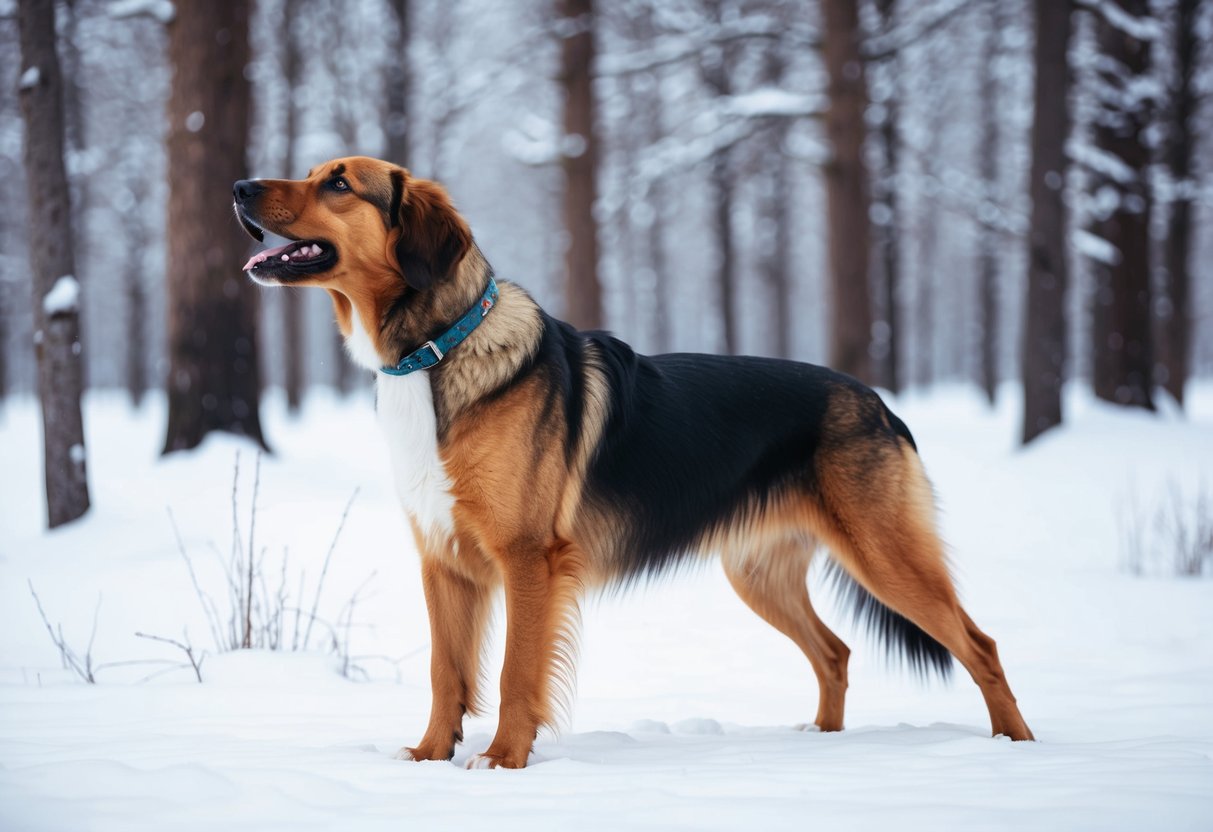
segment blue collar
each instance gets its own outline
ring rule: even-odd
[[[499,297],[498,287],[490,275],[487,287],[477,303],[473,306],[443,334],[400,359],[396,365],[380,367],[380,372],[395,376],[405,376],[418,370],[427,369],[436,365],[444,358],[447,353],[467,338],[496,304]]]

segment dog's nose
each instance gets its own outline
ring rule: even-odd
[[[233,186],[233,193],[234,197],[237,202],[245,202],[253,198],[265,189],[264,185],[256,180],[237,180]]]

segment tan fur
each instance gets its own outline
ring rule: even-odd
[[[498,732],[480,761],[492,766],[523,767],[539,726],[553,724],[566,709],[573,682],[580,597],[586,589],[617,577],[623,530],[617,507],[593,504],[585,498],[585,479],[611,410],[610,391],[596,345],[585,346],[583,419],[575,447],[569,447],[564,414],[548,406],[541,379],[517,372],[535,357],[544,328],[539,309],[522,289],[501,281],[498,305],[432,376],[439,454],[451,485],[453,533],[414,526],[431,625],[433,708],[422,742],[401,752],[408,759],[449,759],[462,735],[462,716],[481,710],[481,658],[493,593],[505,588],[507,631]],[[1032,738],[1004,678],[993,641],[979,631],[957,601],[935,526],[933,496],[918,457],[904,441],[872,436],[873,419],[888,421],[877,398],[842,389],[827,404],[824,439],[815,461],[820,494],[813,497],[787,487],[739,510],[705,531],[693,549],[721,555],[729,581],[748,606],[799,646],[811,663],[821,688],[816,723],[823,731],[842,729],[849,650],[815,615],[804,580],[817,542],[826,545],[854,578],[884,604],[900,612],[953,652],[975,678],[988,704],[993,730],[1018,739]],[[484,289],[489,267],[443,188],[385,163],[356,156],[320,165],[305,181],[269,181],[259,222],[287,237],[330,241],[341,254],[336,269],[291,283],[324,287],[332,298],[337,325],[346,336],[360,323],[385,364],[434,337],[475,303]],[[334,198],[322,189],[338,164],[359,198]],[[390,215],[394,177],[404,185],[398,216]],[[433,284],[417,290],[427,268],[442,271]]]

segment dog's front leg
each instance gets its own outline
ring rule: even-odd
[[[402,749],[397,756],[402,759],[419,760],[448,760],[453,756],[455,743],[462,741],[462,720],[465,712],[477,713],[479,704],[477,688],[481,647],[489,615],[492,592],[491,588],[451,569],[437,557],[422,557],[423,584],[431,628],[431,668],[432,704],[429,725],[421,742],[415,747]]]
[[[469,759],[467,768],[521,768],[525,766],[539,726],[549,718],[549,681],[553,659],[554,599],[552,570],[546,557],[526,547],[513,548],[503,564],[507,624],[507,639],[501,681],[501,701],[498,730],[488,750]]]

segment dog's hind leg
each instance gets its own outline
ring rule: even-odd
[[[826,520],[821,526],[823,539],[830,547],[840,565],[881,603],[899,613],[948,650],[965,667],[980,688],[989,711],[993,733],[1017,740],[1033,740],[1005,677],[993,639],[983,633],[961,607],[948,571],[942,544],[935,530],[933,495],[916,453],[906,444],[875,457],[870,447],[839,448],[823,468],[822,489]]]
[[[817,616],[811,604],[807,588],[807,573],[814,546],[809,540],[786,539],[741,556],[726,552],[722,558],[726,576],[742,600],[762,618],[793,641],[809,659],[818,682],[819,700],[815,724],[823,731],[842,730],[847,679],[848,648]]]
[[[416,760],[451,759],[456,743],[462,741],[462,720],[465,712],[478,713],[479,707],[480,655],[491,607],[492,586],[452,569],[438,557],[422,557],[422,576],[431,629],[431,667],[432,705],[428,728],[417,747],[401,749],[398,758]]]

